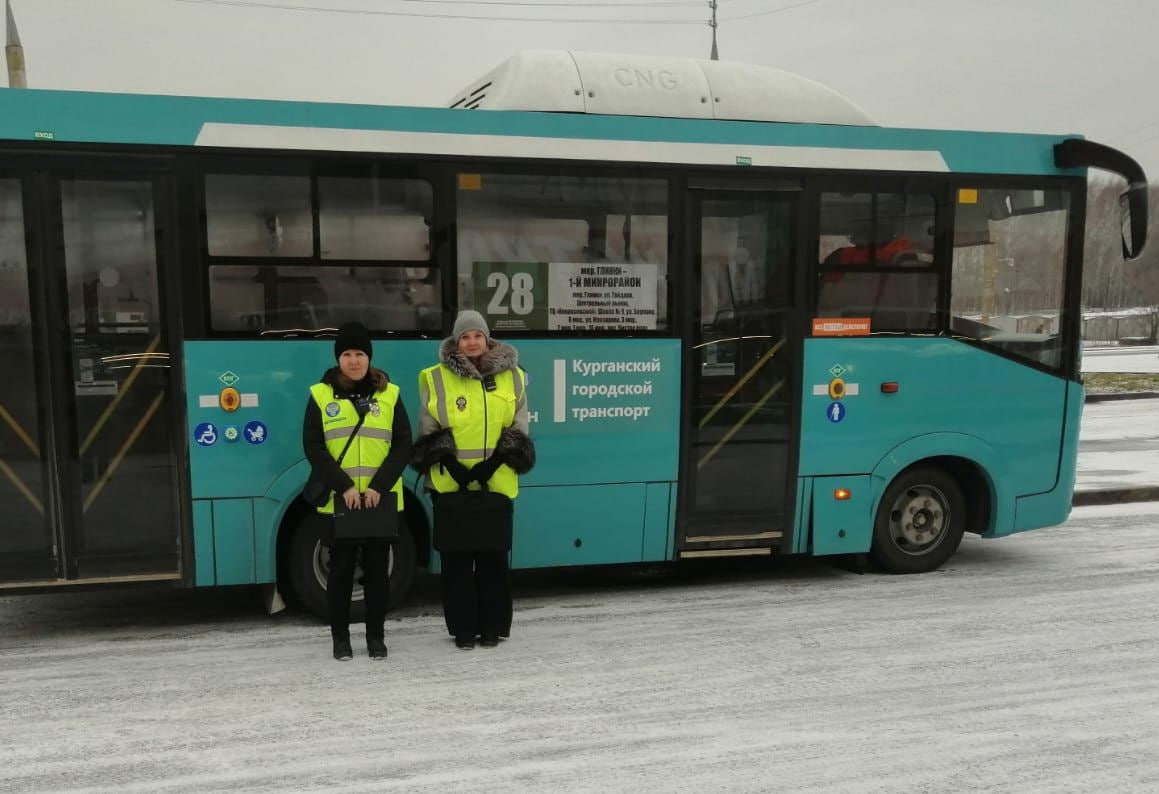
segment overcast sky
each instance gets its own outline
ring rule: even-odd
[[[29,87],[442,106],[457,90],[520,49],[541,48],[707,57],[710,45],[707,2],[692,0],[482,0],[455,4],[445,0],[64,0],[11,0],[24,47]],[[1073,133],[1123,148],[1142,162],[1153,182],[1159,180],[1159,0],[720,0],[720,59],[763,64],[793,71],[825,84],[852,99],[883,125]],[[480,16],[492,19],[438,19],[406,15]],[[502,16],[558,20],[538,22],[493,19]],[[579,18],[620,21],[574,22]]]

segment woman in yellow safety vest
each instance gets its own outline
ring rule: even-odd
[[[358,322],[343,324],[333,345],[337,366],[326,371],[319,382],[311,387],[304,418],[303,446],[314,475],[330,489],[329,500],[316,509],[328,520],[321,536],[331,551],[327,595],[334,658],[343,661],[353,658],[349,632],[349,616],[355,566],[361,552],[366,613],[366,643],[370,659],[386,659],[384,628],[389,588],[389,537],[335,538],[332,519],[337,500],[349,511],[382,506],[397,508],[400,532],[403,506],[401,475],[413,452],[410,424],[397,387],[382,370],[371,366],[373,347],[367,328]]]
[[[510,522],[504,539],[483,526],[492,523],[479,512],[477,523],[469,518],[453,527],[440,525],[452,494],[462,490],[491,492],[513,501],[518,494],[518,476],[532,469],[536,452],[529,435],[525,373],[519,368],[516,348],[491,338],[486,321],[479,312],[468,310],[457,315],[452,334],[440,346],[439,363],[420,372],[420,419],[413,466],[426,473],[436,508],[435,544],[441,555],[444,613],[448,629],[460,649],[474,649],[477,636],[484,647],[494,647],[511,632],[512,600],[509,580]]]

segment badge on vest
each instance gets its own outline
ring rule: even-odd
[[[330,402],[325,408],[326,415],[330,417],[334,417],[339,414],[341,409],[340,406],[337,402]]]
[[[381,408],[376,400],[371,400],[369,407],[369,413],[377,418],[380,414]]]
[[[456,401],[456,407],[461,411],[465,411],[467,406],[467,399],[463,396],[459,396]]]

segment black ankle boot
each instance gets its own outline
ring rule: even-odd
[[[333,655],[336,660],[343,661],[351,660],[353,655],[350,641],[348,637],[333,637]]]
[[[475,648],[475,638],[472,636],[463,636],[456,637],[455,642],[457,648],[464,650],[470,650]]]
[[[387,658],[388,652],[387,646],[382,638],[371,637],[367,636],[367,646],[369,658],[373,660],[382,660]]]

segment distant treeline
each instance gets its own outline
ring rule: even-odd
[[[1154,308],[1159,322],[1159,184],[1152,184],[1149,193],[1149,210],[1148,239],[1143,255],[1128,263],[1122,258],[1120,219],[1118,201],[1126,182],[1093,177],[1089,184],[1088,195],[1083,301],[1084,308],[1112,310],[1145,306]]]

